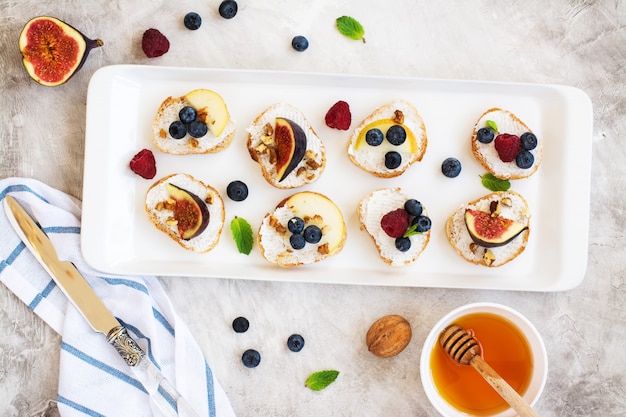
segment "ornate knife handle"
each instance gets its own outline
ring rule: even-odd
[[[125,361],[130,366],[137,366],[144,357],[145,353],[131,337],[123,326],[119,326],[112,329],[107,336],[107,341],[114,346],[118,353]]]

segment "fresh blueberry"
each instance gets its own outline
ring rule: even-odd
[[[406,138],[406,130],[402,126],[398,125],[393,125],[387,130],[386,135],[387,140],[392,144],[398,146],[405,142]]]
[[[297,217],[292,217],[288,222],[287,226],[289,231],[294,234],[301,234],[304,229],[304,221],[302,218],[295,216]]]
[[[237,2],[234,0],[223,0],[220,4],[218,9],[220,16],[226,19],[231,19],[237,14],[238,8]]]
[[[199,120],[195,120],[188,125],[188,131],[189,135],[195,138],[200,138],[206,135],[208,131],[208,127],[207,127],[206,123],[203,122]]]
[[[524,132],[520,137],[520,142],[521,148],[527,150],[531,150],[537,147],[537,139],[536,135],[531,132]]]
[[[320,228],[318,226],[314,225],[308,225],[304,230],[303,235],[306,242],[314,244],[318,243],[321,240],[322,236],[322,232]]]
[[[169,127],[169,133],[172,138],[176,139],[180,139],[186,136],[187,132],[187,130],[183,122],[177,120],[177,121],[172,122]]]
[[[246,332],[249,328],[249,321],[244,317],[238,317],[233,320],[232,325],[233,330],[237,333],[242,333]]]
[[[192,107],[188,106],[184,106],[179,112],[179,119],[182,123],[187,124],[191,123],[191,122],[195,121],[197,115],[196,110]]]
[[[292,39],[292,48],[299,52],[305,51],[308,47],[309,46],[309,42],[307,38],[303,36],[300,35],[296,36]]]
[[[452,178],[456,177],[460,174],[461,170],[461,164],[459,160],[453,157],[449,157],[442,162],[441,169],[443,174],[447,177]]]
[[[401,165],[402,159],[401,154],[395,151],[390,151],[385,154],[385,166],[389,169],[393,169],[397,168]]]
[[[405,202],[404,207],[405,211],[410,215],[413,216],[417,216],[421,215],[423,209],[421,204],[418,200],[414,199],[410,199]]]
[[[248,189],[247,185],[243,182],[238,180],[236,180],[229,183],[227,187],[227,194],[230,199],[234,201],[241,201],[245,200],[248,196]]]
[[[422,215],[420,215],[414,219],[412,223],[417,225],[416,230],[417,232],[422,233],[426,232],[431,229],[432,224],[431,220],[428,216]]]
[[[304,236],[301,234],[292,234],[289,239],[291,247],[296,250],[298,250],[302,249],[306,245],[306,241]]]
[[[199,14],[198,14],[194,12],[188,12],[184,17],[184,24],[187,29],[192,30],[196,30],[201,26],[202,20]]]
[[[381,130],[377,128],[369,129],[366,133],[365,139],[367,144],[371,146],[378,146],[383,143],[384,137],[384,136]]]
[[[409,238],[407,237],[400,237],[395,239],[395,243],[396,249],[397,249],[402,252],[405,252],[409,250],[411,246],[411,242]]]
[[[297,334],[292,334],[287,340],[287,345],[290,350],[294,352],[298,352],[301,351],[304,346],[305,342],[303,337],[301,335]]]
[[[526,169],[530,168],[533,165],[534,161],[534,157],[532,153],[527,150],[523,150],[517,155],[516,159],[516,163],[519,168]]]
[[[490,143],[492,142],[495,136],[495,134],[493,130],[485,127],[486,128],[482,128],[477,131],[477,137],[478,141],[485,144]]]
[[[254,368],[259,365],[261,360],[261,356],[259,352],[253,349],[247,349],[242,355],[242,361],[245,366],[249,368]]]

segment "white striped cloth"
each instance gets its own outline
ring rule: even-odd
[[[212,372],[201,350],[186,326],[177,315],[157,277],[119,276],[105,275],[94,270],[85,263],[80,253],[80,226],[81,208],[80,201],[39,181],[21,178],[0,179],[0,202],[8,195],[12,196],[33,215],[53,242],[61,259],[73,262],[113,314],[128,329],[129,333],[145,351],[148,358],[174,385],[201,417],[229,417],[235,415],[228,399]],[[57,401],[60,414],[65,417],[91,416],[124,417],[162,416],[162,413],[123,360],[102,334],[94,332],[24,245],[12,228],[0,204],[0,281],[57,332],[62,336],[60,359],[59,384]]]

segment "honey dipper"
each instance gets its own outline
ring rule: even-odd
[[[458,364],[472,366],[496,391],[521,417],[540,417],[522,397],[482,358],[482,350],[480,345],[477,340],[461,327],[453,324],[444,329],[440,335],[439,342],[446,353]]]

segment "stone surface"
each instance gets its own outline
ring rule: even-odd
[[[623,279],[626,268],[625,160],[626,148],[626,4],[622,1],[538,1],[521,2],[461,1],[436,2],[405,0],[392,2],[343,0],[306,2],[275,0],[256,2],[240,1],[238,15],[230,21],[219,18],[216,2],[114,0],[52,1],[0,1],[0,177],[17,176],[33,177],[81,198],[87,86],[93,72],[104,65],[125,63],[175,66],[310,71],[477,80],[565,84],[581,88],[590,96],[594,106],[592,178],[588,269],[583,283],[575,289],[560,293],[543,293],[441,289],[373,287],[170,277],[162,280],[174,304],[201,345],[239,415],[436,416],[421,387],[418,364],[421,345],[431,326],[450,309],[472,301],[494,301],[509,305],[526,315],[544,336],[550,365],[547,387],[536,408],[542,416],[623,416],[626,412],[626,286]],[[0,416],[55,416],[59,338],[4,287],[0,285]],[[31,82],[22,66],[16,40],[23,24],[37,13],[60,17],[90,36],[103,38],[105,46],[93,52],[82,70],[65,85],[50,90]],[[403,353],[384,361],[368,353],[363,339],[371,321],[385,314],[400,314],[412,322],[414,338]],[[149,27],[159,28],[171,40],[170,52],[157,59],[147,59],[140,48],[141,33]],[[344,13],[355,17],[366,27],[366,45],[337,36],[333,20]],[[304,380],[312,371],[336,367],[342,372],[332,388],[316,394],[302,387]],[[240,353],[251,346],[263,354],[262,366],[253,370],[240,366]],[[203,16],[203,27],[191,33],[183,27],[182,18],[191,9]],[[305,349],[297,354],[287,351],[286,338],[297,331],[306,339]],[[241,314],[251,320],[251,330],[238,336],[229,328],[233,318]],[[295,54],[289,43],[295,34],[306,34],[311,44],[307,51]]]

